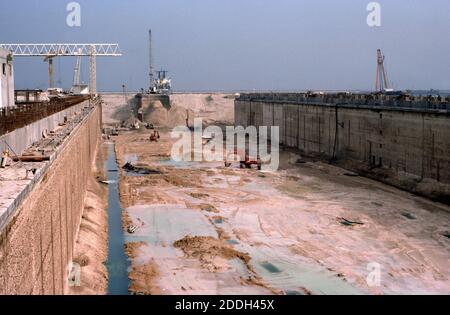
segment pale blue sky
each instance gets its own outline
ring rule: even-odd
[[[292,90],[315,89],[342,90],[373,89],[375,79],[376,49],[381,48],[386,56],[388,73],[395,88],[430,89],[450,89],[450,0],[380,0],[382,7],[382,27],[370,28],[366,23],[368,0],[362,0],[116,0],[79,0],[82,10],[82,24],[80,28],[69,28],[66,23],[66,7],[68,0],[0,0],[0,39],[1,43],[66,42],[118,42],[124,54],[122,58],[103,58],[98,61],[98,90],[120,90],[123,83],[133,90],[148,86],[148,29],[153,28],[156,66],[170,71],[175,90]],[[45,88],[47,84],[47,66],[40,58],[16,59],[16,88]],[[56,80],[61,80],[65,88],[71,85],[74,58],[61,58],[54,63],[62,69],[56,71]],[[86,67],[83,72],[85,82],[88,74]]]

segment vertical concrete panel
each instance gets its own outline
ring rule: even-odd
[[[265,103],[262,105],[263,107],[262,117],[263,116],[262,126],[272,126],[273,124],[273,104],[269,103]]]
[[[298,117],[297,116],[298,123],[297,121],[298,127],[298,137],[297,146],[299,150],[304,151],[305,149],[305,122],[305,111],[306,107],[302,105],[303,106],[299,106]]]
[[[236,101],[235,108],[235,113],[236,121],[235,125],[237,126],[241,126],[246,127],[250,124],[251,112],[250,114],[251,103],[246,101]]]
[[[264,125],[263,113],[264,109],[264,103],[258,103],[257,106],[252,107],[255,113],[255,120],[254,124],[257,128]]]
[[[297,136],[298,138],[298,106],[300,105],[293,105],[290,104],[286,105],[286,137],[287,145],[290,147],[297,147],[298,141]]]
[[[280,142],[283,143],[285,128],[284,130],[283,119],[283,110],[284,106],[280,104],[276,103],[278,104],[274,104],[274,125],[279,127],[280,129],[279,128],[280,135],[279,133]]]

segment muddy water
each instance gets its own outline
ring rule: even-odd
[[[109,185],[108,210],[109,242],[109,246],[107,266],[109,275],[108,294],[113,295],[125,295],[129,293],[128,289],[129,285],[128,270],[130,264],[124,251],[124,237],[121,218],[122,212],[119,200],[118,184],[119,178],[119,171],[117,165],[114,145],[112,143],[108,148],[107,173]]]

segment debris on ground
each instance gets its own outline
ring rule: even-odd
[[[162,174],[161,171],[142,167],[135,166],[128,162],[122,167],[122,168],[128,172],[129,172],[142,175],[158,174]]]
[[[200,193],[190,193],[190,195],[194,198],[199,199],[203,199],[209,197],[209,195],[208,194]]]
[[[409,213],[405,213],[407,212],[403,213],[402,212],[402,216],[410,220],[416,220],[417,218],[413,215]]]
[[[337,218],[340,223],[345,226],[351,226],[360,225],[364,225],[364,223],[362,222],[349,220],[345,218]]]
[[[212,212],[215,213],[219,213],[219,212],[213,205],[209,204],[200,204],[199,206],[202,211]]]
[[[128,226],[127,231],[129,234],[133,234],[137,231],[137,227],[133,225],[129,225],[131,226]]]
[[[105,185],[113,184],[114,182],[115,181],[107,180],[99,180],[98,182]]]

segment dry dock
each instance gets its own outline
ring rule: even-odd
[[[159,143],[149,143],[150,130],[126,131],[115,137],[117,159],[120,166],[128,162],[150,170],[152,174],[144,175],[120,170],[120,198],[123,209],[123,222],[127,251],[132,264],[129,276],[131,280],[131,292],[138,294],[337,294],[450,293],[449,277],[450,247],[448,236],[450,217],[449,207],[364,177],[355,176],[347,171],[316,159],[299,164],[300,155],[286,151],[281,153],[281,168],[275,172],[240,169],[237,164],[228,169],[220,162],[173,162],[170,158],[170,150],[174,140],[169,137],[170,128],[160,129],[161,138]],[[373,265],[380,267],[380,284],[374,286],[369,280]],[[137,231],[131,235],[124,229],[130,225],[137,226]]]

